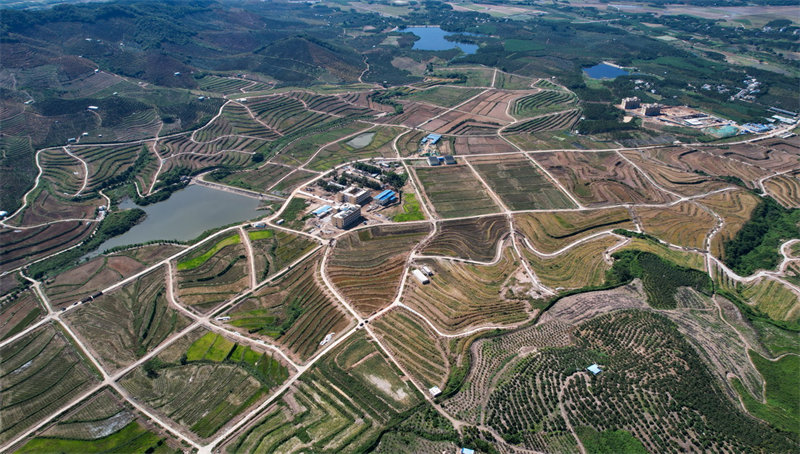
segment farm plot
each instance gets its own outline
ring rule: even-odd
[[[244,167],[251,163],[251,153],[234,150],[227,150],[209,154],[189,152],[179,154],[166,158],[162,170],[162,176],[171,170],[176,169],[195,171],[212,167],[220,167],[239,168]]]
[[[206,312],[248,288],[250,283],[249,272],[245,249],[238,234],[234,234],[216,242],[211,241],[182,258],[177,262],[177,297],[185,304]]]
[[[270,189],[270,192],[276,195],[283,196],[288,196],[298,187],[318,175],[312,172],[298,169],[276,184]]]
[[[315,247],[318,244],[304,236],[289,233],[280,230],[276,231],[263,229],[248,230],[248,235],[254,255],[255,263],[256,281],[260,282],[281,270]]]
[[[417,263],[431,268],[435,272],[429,284],[421,285],[411,278],[408,282],[408,287],[403,298],[405,304],[423,314],[442,330],[450,332],[460,331],[485,324],[509,324],[527,319],[531,298],[527,295],[530,285],[519,262],[512,255],[510,249],[506,249],[496,265],[484,266],[439,259],[418,259]]]
[[[751,188],[755,186],[755,180],[772,173],[751,165],[744,165],[740,162],[729,159],[721,159],[709,152],[698,149],[688,149],[682,148],[668,148],[648,150],[647,155],[670,166],[689,172],[701,172],[714,176],[732,176],[740,179]]]
[[[165,277],[165,268],[161,267],[111,293],[97,297],[90,303],[81,305],[78,309],[67,313],[66,320],[84,340],[106,366],[113,370],[118,370],[132,363],[156,347],[172,334],[188,326],[188,319],[170,306],[166,298]]]
[[[609,209],[587,210],[564,212],[514,214],[515,227],[520,230],[525,237],[537,251],[545,253],[552,253],[576,241],[598,232],[620,228],[631,230],[635,229],[629,212],[623,208],[613,208]]]
[[[397,115],[385,116],[376,121],[387,124],[402,125],[412,128],[418,127],[423,123],[434,117],[443,113],[447,109],[431,105],[410,101],[401,101],[400,102],[404,107],[403,112]]]
[[[499,123],[504,124],[514,121],[514,118],[508,113],[512,102],[522,94],[522,93],[499,90],[488,90],[486,91],[458,108],[459,111],[472,114],[491,119]]]
[[[45,281],[44,290],[53,306],[57,308],[71,304],[84,298],[144,269],[146,265],[136,259],[122,255],[114,255],[97,257],[89,261]]]
[[[450,108],[462,103],[470,98],[479,94],[483,90],[476,88],[472,88],[449,86],[436,86],[429,89],[417,91],[404,98],[421,102],[434,104],[441,107]]]
[[[160,140],[159,145],[159,153],[163,159],[173,159],[186,157],[199,160],[217,158],[230,154],[241,154],[249,161],[250,155],[261,150],[268,142],[260,138],[241,136],[223,136],[209,142],[199,142],[186,135],[179,135]],[[194,169],[202,166],[186,166]]]
[[[295,169],[293,167],[279,164],[266,164],[256,169],[230,173],[218,178],[213,173],[205,178],[223,183],[229,185],[243,188],[249,190],[260,192],[264,192]]]
[[[778,149],[769,148],[756,143],[741,143],[718,148],[705,147],[703,150],[710,153],[715,156],[733,160],[768,171],[777,172],[783,172],[797,169],[798,163],[798,156]]]
[[[393,355],[406,371],[408,371],[424,390],[436,385],[442,389],[449,373],[448,358],[443,342],[422,320],[401,308],[391,310],[382,317],[374,322],[374,327],[383,342],[391,351]]]
[[[9,221],[10,225],[32,226],[65,219],[77,219],[94,220],[97,207],[105,203],[104,199],[96,197],[75,200],[58,195],[49,189],[49,183],[45,183],[33,194],[34,198],[22,212],[21,216]]]
[[[196,131],[193,135],[194,139],[201,142],[208,142],[224,136],[235,135],[239,135],[258,138],[268,141],[278,139],[281,135],[277,131],[258,122],[247,108],[248,107],[238,104],[228,104],[223,109],[221,115],[211,122]]]
[[[433,131],[440,134],[453,135],[494,135],[506,122],[492,118],[466,113],[458,110],[454,110],[441,115],[441,116],[421,125],[426,130]]]
[[[546,90],[519,98],[514,102],[512,111],[514,116],[519,119],[529,118],[551,112],[558,111],[564,111],[575,105],[577,99],[573,94],[563,91]]]
[[[499,161],[480,161],[472,162],[473,166],[508,208],[513,210],[574,208],[574,204],[570,201],[568,197],[555,186],[525,157],[514,157],[512,158],[505,158]]]
[[[309,168],[322,171],[332,168],[342,163],[376,157],[383,157],[388,158],[397,156],[391,145],[395,138],[403,133],[404,129],[396,127],[378,127],[354,138],[341,141],[335,144],[326,147],[311,161]]]
[[[201,90],[225,94],[236,93],[240,93],[242,89],[254,83],[248,80],[230,77],[223,77],[212,75],[206,75],[198,81],[198,85]]]
[[[289,272],[274,283],[259,289],[241,303],[229,310],[227,314],[231,319],[228,323],[233,327],[252,336],[260,336],[273,341],[289,350],[290,354],[301,360],[306,360],[322,347],[320,344],[330,332],[335,335],[343,332],[351,323],[319,279],[318,268],[321,254],[317,253]]]
[[[544,131],[564,130],[572,127],[578,120],[580,116],[580,109],[572,109],[565,111],[544,115],[528,120],[512,124],[501,131],[505,134],[531,134]]]
[[[248,101],[248,108],[266,125],[284,135],[297,133],[321,127],[326,123],[332,121],[334,117],[325,113],[308,111],[300,100],[281,95],[275,95]]]
[[[392,418],[416,405],[422,400],[418,393],[402,379],[399,373],[363,335],[356,334],[321,361],[284,393],[280,400],[266,409],[259,418],[226,447],[226,452],[300,452],[310,450],[314,452],[342,452],[347,453],[364,452],[375,440]]]
[[[75,195],[81,188],[83,183],[85,171],[83,166],[79,161],[65,153],[63,148],[53,148],[44,150],[39,153],[39,160],[40,164],[44,170],[42,176],[46,181],[50,183],[55,190],[60,192],[64,195]]]
[[[701,208],[696,203],[684,202],[670,207],[658,208],[635,208],[636,213],[642,224],[644,231],[670,243],[693,248],[703,249],[706,236],[716,224],[716,218]]]
[[[61,249],[70,247],[84,240],[94,229],[96,223],[80,221],[67,221],[54,223],[30,229],[18,230],[7,228],[0,229],[0,245],[4,253],[0,257],[0,271],[5,271],[30,262]]]
[[[541,257],[525,249],[523,251],[534,273],[543,284],[558,291],[565,289],[572,289],[598,285],[602,284],[605,280],[605,271],[611,267],[604,261],[604,254],[606,250],[620,241],[617,237],[606,236],[581,243],[553,257]]]
[[[338,239],[329,263],[327,272],[332,282],[346,299],[362,314],[369,314],[381,309],[392,302],[399,286],[409,251],[428,234],[430,227],[426,224],[414,224],[416,225],[377,226],[352,232]]]
[[[800,172],[795,172],[788,175],[782,175],[771,178],[764,182],[764,186],[770,196],[774,198],[783,205],[790,208],[800,208]]]
[[[699,253],[676,250],[656,242],[637,238],[633,238],[629,243],[621,247],[615,251],[636,250],[651,253],[685,268],[692,268],[701,271],[706,271],[705,257]]]
[[[327,130],[310,131],[305,135],[286,146],[275,159],[278,162],[291,165],[302,165],[309,161],[315,153],[327,144],[332,143],[357,132],[369,128],[369,124],[361,122],[353,122],[345,125],[338,125],[337,127]]]
[[[437,233],[425,246],[421,253],[428,255],[441,255],[465,258],[466,259],[487,262],[492,261],[495,257],[499,242],[509,234],[509,226],[506,217],[502,216],[486,217],[474,219],[455,220],[442,222]]]
[[[570,152],[538,153],[535,158],[575,196],[583,203],[589,205],[598,205],[614,203],[663,203],[673,200],[670,196],[657,189],[635,168],[622,159],[619,155],[613,152],[580,153]]]
[[[308,110],[322,112],[338,117],[351,118],[355,118],[369,116],[373,116],[378,113],[367,108],[354,105],[345,101],[340,96],[328,95],[321,95],[303,91],[289,93],[288,96],[300,100]]]
[[[135,112],[120,119],[118,124],[111,126],[101,125],[101,128],[94,132],[98,132],[102,133],[103,137],[84,137],[82,142],[100,142],[104,143],[113,142],[125,142],[154,137],[157,134],[162,123],[160,117],[155,109],[148,109]]]
[[[716,194],[700,199],[699,202],[711,209],[717,214],[723,218],[724,222],[723,226],[712,239],[710,252],[715,256],[719,258],[724,258],[724,250],[723,246],[725,242],[732,240],[745,223],[749,220],[752,212],[759,203],[759,197],[742,190],[736,190],[734,191],[728,191]]]
[[[757,310],[775,320],[793,322],[800,320],[800,296],[781,283],[775,280],[762,278],[752,284],[747,285],[742,289],[742,293],[757,309]]]
[[[41,304],[33,290],[26,290],[14,295],[10,295],[4,300],[0,306],[0,340],[8,338],[20,332],[41,318],[43,311]]]
[[[581,325],[574,331],[575,345],[542,351],[539,355],[529,355],[514,363],[502,381],[488,394],[484,423],[506,437],[516,436],[519,445],[527,449],[549,452],[574,449],[564,417],[574,426],[603,430],[627,430],[648,452],[662,452],[679,443],[694,450],[731,448],[738,451],[747,451],[766,443],[787,447],[793,443],[787,435],[772,431],[740,411],[728,397],[693,348],[669,320],[660,315],[639,311],[627,311],[604,315]],[[601,360],[605,372],[593,377],[584,371],[586,364]],[[686,431],[687,423],[698,421],[696,431]],[[653,427],[661,428],[656,437]]]
[[[496,74],[494,86],[500,89],[511,90],[528,90],[533,87],[535,79],[529,77],[512,74],[497,70]]]
[[[463,85],[469,87],[483,87],[485,88],[490,87],[494,71],[492,68],[485,68],[473,67],[469,68],[455,67],[443,67],[441,68],[435,68],[434,75],[437,77],[451,77],[449,78],[464,76],[466,80]]]
[[[496,206],[475,175],[466,166],[458,165],[457,166],[435,167],[416,167],[414,171],[423,187],[423,191],[432,204],[439,215],[445,218],[462,217],[499,212],[500,208]]]
[[[89,179],[86,191],[101,189],[106,185],[114,181],[114,177],[123,173],[134,164],[141,153],[148,153],[142,144],[132,144],[131,145],[109,146],[90,146],[72,145],[72,153],[79,157],[86,162],[89,170]]]
[[[49,415],[98,381],[96,376],[76,351],[62,332],[51,325],[45,325],[0,349],[0,403],[2,401],[3,423],[0,427],[0,442],[7,442],[43,418]]]
[[[272,357],[231,342],[212,333],[193,332],[189,337],[173,344],[157,357],[149,361],[142,367],[135,369],[121,379],[120,384],[140,402],[204,439],[212,436],[231,420],[235,419],[259,401],[268,390],[287,377],[287,369]],[[198,359],[195,354],[204,347],[203,354]],[[176,356],[184,359],[175,361]]]
[[[146,452],[156,454],[168,454],[177,450],[180,445],[177,441],[155,429],[150,423],[140,417],[109,388],[105,388],[89,398],[24,444],[16,453],[29,454],[48,452],[71,452],[87,454],[109,452]]]
[[[464,155],[481,154],[512,153],[518,151],[513,146],[498,136],[456,136],[454,146],[455,150],[455,154]]]
[[[356,106],[369,109],[373,111],[389,113],[395,111],[392,106],[375,102],[370,97],[375,91],[371,91],[351,92],[353,91],[339,95],[343,101]]]
[[[685,196],[692,196],[702,194],[730,186],[730,184],[715,177],[685,170],[667,165],[655,159],[646,152],[632,151],[623,151],[622,154],[637,165],[662,187]]]

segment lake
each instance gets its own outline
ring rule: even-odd
[[[420,38],[413,44],[413,49],[422,50],[431,50],[436,51],[457,48],[461,49],[465,54],[474,54],[477,50],[479,46],[474,44],[461,43],[453,41],[449,41],[444,37],[455,35],[458,33],[448,32],[443,30],[439,27],[409,27],[399,31],[412,33]],[[480,36],[472,33],[460,33],[460,34],[472,36]]]
[[[582,69],[591,79],[613,79],[617,77],[630,74],[627,70],[605,63],[600,63],[600,64],[590,67]]]
[[[229,224],[245,221],[266,215],[267,211],[256,211],[261,202],[256,199],[229,192],[193,184],[176,192],[167,200],[139,208],[143,209],[147,214],[146,218],[123,235],[112,238],[102,244],[91,256],[113,247],[143,243],[154,240],[174,240],[187,241],[195,238],[207,230]],[[136,204],[129,200],[125,200],[118,206],[122,209],[137,208]]]

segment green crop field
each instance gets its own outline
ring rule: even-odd
[[[490,187],[511,210],[544,209],[573,208],[574,204],[528,160],[524,158],[512,160],[508,159],[498,162],[474,163],[473,167],[479,172]]]
[[[476,88],[462,88],[450,86],[437,86],[432,88],[415,92],[403,99],[415,100],[434,104],[440,106],[449,108],[458,105],[479,94],[483,90]]]
[[[538,93],[520,98],[515,101],[513,109],[513,115],[518,118],[527,118],[551,112],[566,110],[574,106],[577,100],[575,96],[567,92],[546,90]]]
[[[510,232],[506,217],[501,216],[447,221],[442,222],[436,234],[425,246],[421,253],[428,255],[444,255],[486,262],[492,261],[496,254],[498,242]]]
[[[178,261],[177,267],[179,271],[191,270],[200,266],[206,262],[220,250],[229,245],[237,244],[241,241],[237,233],[227,237],[214,244],[210,249],[206,249],[202,254],[193,253],[186,258],[179,262]]]
[[[466,166],[448,166],[444,167],[418,167],[414,170],[419,179],[425,193],[430,200],[438,214],[445,218],[459,217],[499,212],[500,208],[494,203],[475,175]]]
[[[395,215],[392,217],[392,221],[397,222],[404,222],[421,220],[425,220],[425,215],[421,208],[420,202],[417,198],[416,194],[412,193],[404,193],[402,196],[402,208],[403,212]]]
[[[318,244],[304,236],[293,234],[280,230],[274,231],[268,230],[249,230],[248,234],[253,250],[255,265],[256,278],[259,282],[278,272],[314,248]]]

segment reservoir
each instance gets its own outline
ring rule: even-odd
[[[96,255],[113,247],[143,243],[154,240],[174,240],[187,241],[195,238],[207,230],[264,216],[267,211],[256,211],[261,202],[256,199],[233,193],[193,184],[176,192],[167,200],[141,207],[147,214],[145,219],[122,235],[109,239],[90,255]],[[132,201],[126,200],[119,205],[122,210],[138,207]]]
[[[605,63],[600,63],[600,64],[590,67],[582,69],[591,79],[615,79],[616,77],[630,74],[627,70]]]
[[[408,27],[399,31],[412,33],[420,38],[413,44],[413,49],[420,50],[431,50],[436,51],[457,48],[461,49],[465,54],[474,54],[477,50],[479,46],[474,44],[461,43],[453,41],[449,41],[444,37],[458,34],[442,30],[439,26],[435,27]],[[458,33],[471,36],[480,36],[472,33]]]

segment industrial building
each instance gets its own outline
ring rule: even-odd
[[[432,166],[438,166],[440,165],[440,161],[437,157],[433,156],[429,156],[427,159],[429,165]]]
[[[640,103],[640,99],[637,97],[630,97],[626,98],[623,98],[622,103],[622,107],[627,110],[639,108],[641,104]]]
[[[420,144],[424,144],[435,145],[440,140],[442,136],[439,134],[430,133],[432,134],[429,134],[421,140]]]
[[[656,103],[651,104],[646,104],[642,106],[642,112],[641,110],[642,115],[647,116],[657,116],[661,114],[661,105]]]
[[[323,205],[312,212],[313,215],[318,218],[322,218],[328,214],[332,211],[332,207],[329,205]]]
[[[351,186],[336,195],[337,201],[342,201],[347,203],[354,204],[362,205],[370,199],[370,195],[368,190],[361,188]]]
[[[361,210],[359,205],[348,205],[343,206],[340,211],[332,216],[332,222],[334,226],[340,229],[346,229],[357,223],[361,218]]]
[[[456,163],[456,162],[455,158],[451,155],[446,155],[443,157],[446,165],[455,165]]]
[[[375,196],[375,201],[380,205],[384,206],[397,201],[398,199],[396,193],[393,191],[388,189],[381,192],[376,198]]]

